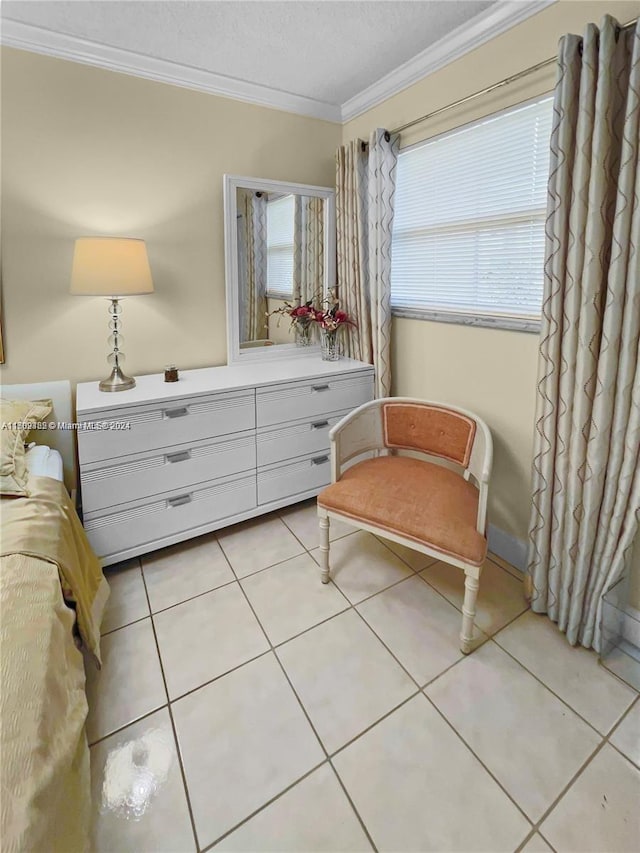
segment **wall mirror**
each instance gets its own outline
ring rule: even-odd
[[[286,303],[301,304],[314,298],[322,299],[335,284],[335,204],[334,189],[229,175],[224,175],[224,202],[228,361],[234,363],[291,356],[296,348],[289,318],[272,312]],[[317,345],[299,352],[317,351]]]

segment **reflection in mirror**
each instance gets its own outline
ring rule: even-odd
[[[236,190],[238,305],[240,349],[245,349],[293,343],[287,319],[272,312],[286,303],[302,304],[313,299],[319,302],[323,290],[324,274],[324,198],[292,193],[259,191],[239,186]]]

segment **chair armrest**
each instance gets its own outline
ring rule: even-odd
[[[382,449],[384,445],[381,417],[381,410],[384,400],[376,400],[364,404],[353,411],[332,428],[329,434],[331,445],[332,473],[332,482],[337,482],[340,478],[343,465],[354,457],[369,451]]]
[[[476,433],[469,463],[465,476],[467,480],[470,474],[477,482],[479,491],[477,522],[477,531],[486,536],[486,521],[488,494],[488,485],[491,473],[493,457],[493,443],[491,433],[487,425],[476,416]]]

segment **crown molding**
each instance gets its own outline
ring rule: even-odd
[[[178,63],[152,57],[3,17],[0,35],[0,43],[15,48],[102,68],[151,80],[246,102],[337,123],[347,122],[537,13],[554,4],[557,0],[501,0],[486,11],[397,68],[340,106]]]
[[[429,75],[435,72],[523,21],[554,4],[557,0],[502,0],[468,23],[460,26],[445,37],[342,104],[341,117],[343,123],[356,117]]]
[[[340,105],[317,100],[223,75],[122,49],[13,20],[3,17],[0,38],[0,43],[6,46],[85,64],[160,82],[289,112],[338,123],[342,120]]]

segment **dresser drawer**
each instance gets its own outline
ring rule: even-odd
[[[306,419],[326,417],[328,414],[346,410],[351,410],[373,398],[373,372],[367,372],[354,375],[336,377],[332,376],[282,384],[256,390],[256,417],[258,427],[262,427]]]
[[[334,414],[308,419],[289,424],[259,429],[256,440],[257,444],[257,463],[258,467],[269,465],[310,454],[320,455],[329,451],[329,430],[351,411],[345,410]]]
[[[93,549],[100,558],[132,548],[151,550],[155,541],[256,508],[256,474],[252,472],[207,483],[202,483],[187,490],[179,490],[139,502],[132,502],[116,511],[112,509],[86,513],[84,517],[84,526]]]
[[[97,462],[86,464],[82,470],[82,494],[84,511],[88,512],[189,486],[194,483],[217,479],[255,468],[256,460],[255,434],[253,430],[231,439],[227,437],[204,440],[140,454],[109,462]]]
[[[251,389],[175,400],[134,407],[123,407],[116,410],[82,418],[84,422],[94,422],[105,426],[101,429],[81,429],[78,433],[78,443],[80,462],[83,467],[88,463],[115,458],[158,448],[165,448],[223,435],[254,429],[255,425],[255,390]],[[117,429],[116,424],[129,424],[131,428]]]
[[[318,490],[329,484],[331,477],[330,453],[326,450],[324,453],[295,460],[289,463],[271,466],[258,470],[257,479],[258,504],[266,504],[270,502],[298,495],[313,490]]]

